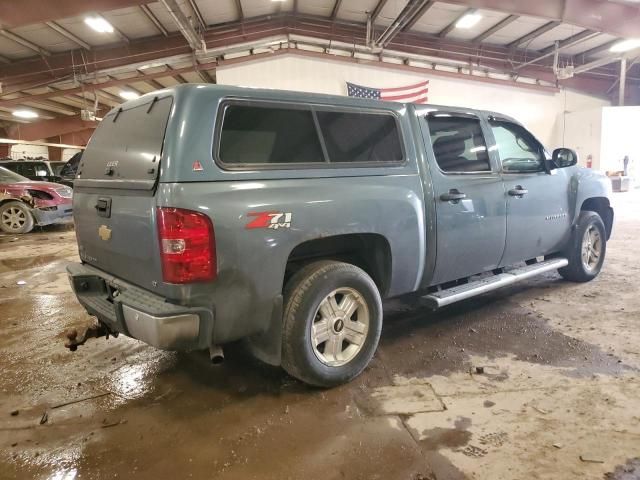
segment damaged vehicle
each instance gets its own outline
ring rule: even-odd
[[[42,226],[59,223],[72,223],[72,189],[67,186],[55,183],[30,180],[5,168],[0,167],[0,230],[5,233],[18,234],[28,233],[36,226]]]
[[[99,322],[87,332],[69,332],[67,346],[74,349],[91,336],[124,334],[168,351],[209,349],[212,362],[222,361],[222,345],[242,339],[256,357],[272,365],[281,365],[293,376],[311,385],[332,386],[351,380],[365,368],[376,351],[383,321],[382,299],[417,293],[435,309],[554,270],[569,281],[586,282],[599,275],[615,217],[609,201],[611,182],[602,174],[577,166],[577,153],[564,147],[549,152],[520,122],[502,114],[464,108],[384,102],[368,99],[213,85],[182,85],[141,96],[114,109],[103,118],[82,156],[74,184],[74,218],[81,262],[66,267],[77,299]]]

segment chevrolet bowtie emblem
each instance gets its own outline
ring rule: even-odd
[[[98,230],[98,233],[100,237],[103,241],[108,241],[111,237],[112,230],[108,227],[105,225],[101,225]]]

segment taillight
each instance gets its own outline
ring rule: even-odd
[[[210,281],[215,280],[217,273],[214,227],[208,215],[188,210],[175,208],[158,208],[156,215],[164,282],[180,284],[203,281]]]

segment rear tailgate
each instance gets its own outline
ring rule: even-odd
[[[74,186],[73,209],[80,255],[83,261],[120,278],[149,289],[161,282],[162,276],[155,220],[155,195],[166,128],[172,105],[172,96],[157,96],[124,105],[116,111],[112,111],[102,120],[82,156]]]

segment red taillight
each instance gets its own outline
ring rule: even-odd
[[[173,208],[158,208],[156,215],[164,282],[180,284],[203,281],[210,281],[215,280],[217,273],[217,268],[214,229],[211,220],[207,215],[189,210]]]

